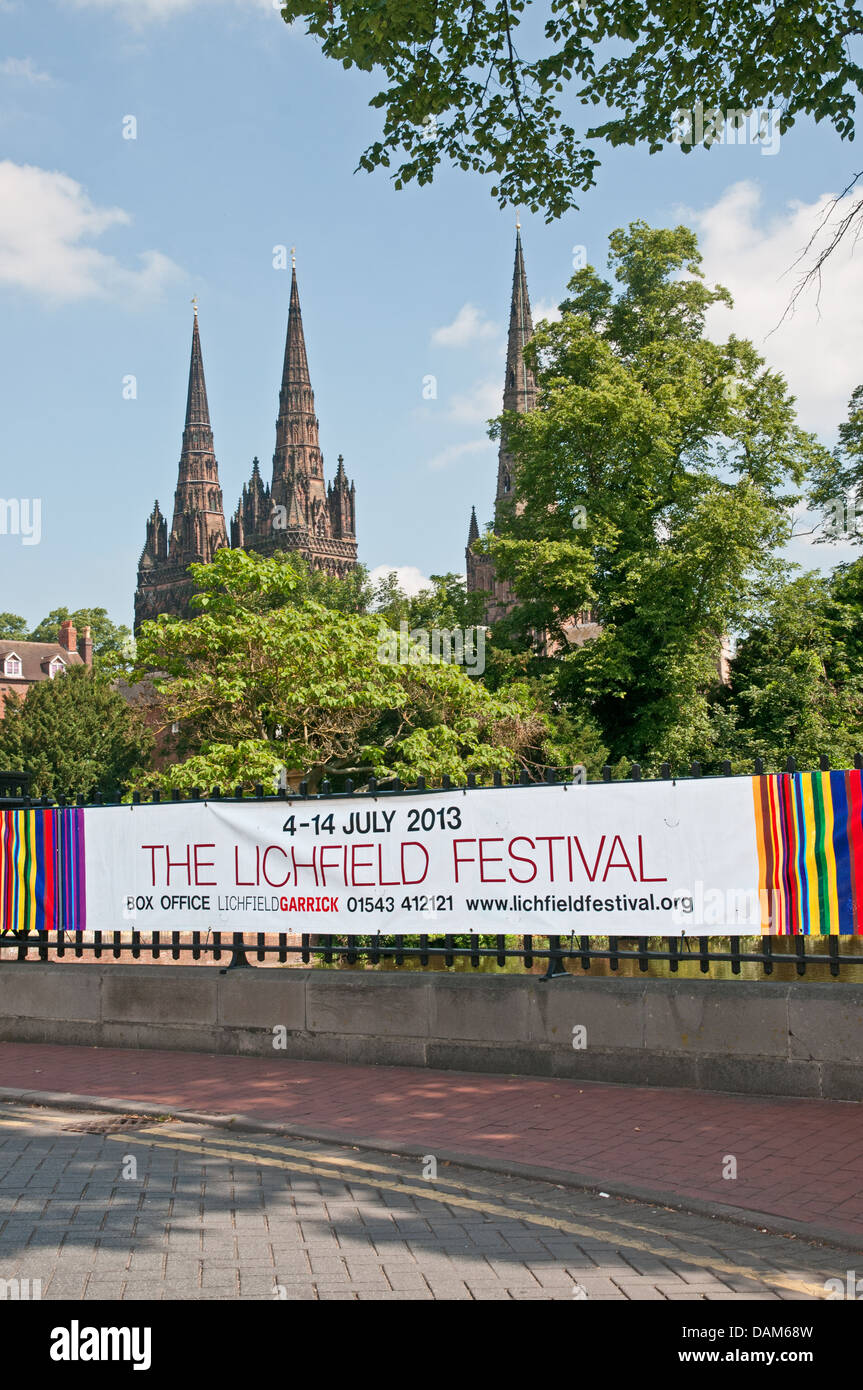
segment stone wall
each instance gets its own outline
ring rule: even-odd
[[[536,977],[298,970],[240,970],[95,963],[84,965],[0,961],[0,1039],[259,1055],[279,1060],[306,1059],[565,1077],[595,1081],[851,1100],[863,1100],[863,987],[854,984],[588,978],[575,976],[544,982]],[[573,1048],[574,1028],[586,1029],[586,1047]],[[274,1049],[274,1028],[287,1029],[284,1048]]]

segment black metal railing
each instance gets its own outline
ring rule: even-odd
[[[19,805],[28,803],[32,778],[30,773],[21,772],[0,773],[0,805]]]
[[[676,974],[683,968],[696,968],[701,975],[723,973],[739,977],[746,967],[756,967],[760,978],[819,973],[834,979],[852,970],[863,976],[863,942],[858,953],[842,950],[840,937],[682,937],[660,938],[506,935],[400,935],[353,938],[331,935],[279,936],[276,942],[259,932],[184,931],[117,931],[109,932],[8,934],[0,938],[0,955],[17,960],[60,960],[225,961],[225,969],[248,968],[253,962],[326,966],[366,964],[387,967],[468,966],[476,970],[487,964],[501,969],[516,961],[528,972],[544,971],[544,978],[594,971],[601,966],[603,973]]]
[[[337,786],[329,779],[322,780],[317,791],[310,791],[308,779],[300,780],[296,788],[280,788],[276,793],[266,792],[262,784],[256,784],[251,794],[242,785],[227,791],[216,785],[209,791],[194,787],[187,792],[173,788],[166,799],[158,788],[148,791],[115,789],[107,795],[99,791],[89,801],[82,795],[30,796],[31,775],[26,773],[0,773],[0,807],[23,803],[35,807],[75,805],[79,807],[115,805],[130,801],[135,804],[193,801],[275,800],[283,801],[351,798],[355,796],[377,797],[462,791],[466,789],[534,787],[548,785],[603,785],[616,780],[619,784],[656,780],[682,781],[696,779],[729,778],[748,774],[732,771],[731,760],[722,760],[718,772],[704,774],[702,762],[692,761],[685,771],[674,769],[669,761],[661,762],[658,778],[644,778],[641,765],[636,762],[629,763],[629,776],[614,778],[614,766],[606,763],[599,778],[587,779],[583,768],[551,767],[529,771],[522,766],[507,774],[496,770],[488,782],[480,782],[474,772],[467,773],[463,784],[444,774],[437,785],[429,785],[421,775],[413,785],[406,785],[396,776],[381,782],[372,775],[360,789],[350,777],[337,777]],[[788,756],[781,771],[792,774],[802,770],[794,757]],[[764,758],[753,759],[752,774],[760,777],[767,771]],[[817,771],[831,771],[830,758],[822,754]],[[853,758],[854,770],[863,771],[863,752]]]

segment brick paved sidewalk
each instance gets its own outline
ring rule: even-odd
[[[790,1229],[800,1222],[815,1235],[834,1232],[863,1242],[863,1106],[852,1103],[758,1097],[523,1077],[151,1051],[0,1042],[0,1092],[12,1088],[157,1104],[168,1110],[242,1116],[359,1143],[413,1147],[440,1156],[472,1156],[506,1169],[510,1164],[560,1172],[607,1189],[693,1203],[710,1202],[766,1216]],[[729,1155],[737,1162],[737,1179],[722,1178]]]

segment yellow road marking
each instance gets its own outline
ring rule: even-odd
[[[398,1168],[379,1163],[372,1163],[348,1157],[310,1154],[305,1150],[263,1142],[259,1143],[253,1139],[241,1140],[233,1138],[219,1137],[218,1142],[234,1148],[248,1147],[249,1142],[253,1143],[256,1151],[279,1154],[330,1166],[340,1169],[347,1167],[371,1173],[382,1173],[401,1178],[405,1176]],[[478,1193],[494,1198],[499,1197],[499,1193],[478,1183],[462,1184],[439,1172],[437,1180],[460,1191]],[[528,1197],[519,1196],[513,1199],[534,1206],[540,1205],[536,1200]],[[205,1142],[185,1135],[177,1135],[178,1139],[190,1142]],[[150,1133],[146,1127],[142,1126],[137,1128],[137,1133]],[[410,1162],[414,1156],[403,1155],[405,1162]],[[547,1178],[535,1180],[548,1182]]]
[[[35,1115],[28,1119],[15,1119],[4,1117],[0,1117],[0,1126],[13,1127],[31,1127],[44,1119],[56,1123],[63,1121],[68,1121],[72,1112],[69,1112],[62,1115],[54,1115],[50,1116]],[[74,1112],[80,1114],[85,1112]]]
[[[380,1163],[372,1163],[345,1156],[321,1154],[309,1154],[307,1150],[257,1141],[250,1136],[247,1140],[219,1136],[218,1140],[213,1140],[234,1149],[246,1148],[253,1142],[255,1151],[286,1155],[304,1161],[331,1166],[337,1169],[354,1168],[363,1172],[387,1174],[400,1179],[407,1177],[400,1169]],[[477,1182],[461,1183],[439,1171],[436,1179],[438,1183],[465,1193],[486,1196],[494,1200],[499,1199],[500,1193]],[[666,1233],[648,1223],[627,1220],[625,1224],[646,1232],[661,1235]],[[621,1217],[597,1212],[594,1217],[597,1221],[614,1225],[622,1221]],[[509,1200],[536,1208],[541,1205],[536,1199],[518,1194]],[[176,1135],[177,1139],[190,1143],[205,1143],[205,1135],[198,1138],[187,1135]],[[151,1131],[147,1126],[141,1126],[136,1129],[137,1134],[165,1133],[164,1130]],[[534,1179],[550,1186],[555,1186],[547,1179]],[[405,1162],[410,1162],[413,1156],[404,1155]],[[523,1177],[516,1181],[526,1181]],[[701,1237],[683,1237],[694,1239]]]
[[[440,1193],[403,1182],[395,1183],[361,1177],[355,1180],[362,1185],[437,1202],[442,1205],[452,1206],[546,1227],[579,1237],[597,1238],[603,1243],[622,1247],[732,1276],[752,1279],[772,1289],[777,1288],[823,1297],[823,1285],[812,1284],[782,1275],[768,1276],[712,1257],[686,1254],[671,1247],[639,1240],[627,1235],[610,1240],[607,1233],[579,1223],[539,1213],[515,1211],[499,1203],[478,1201],[459,1195]],[[309,1173],[329,1179],[333,1175],[310,1163],[286,1162],[248,1152],[242,1153],[204,1143],[175,1138],[169,1141],[154,1139],[148,1135],[144,1141],[149,1145],[214,1158],[228,1159],[257,1166],[266,1166]],[[135,1135],[128,1131],[124,1134],[106,1134],[106,1138],[128,1143]]]

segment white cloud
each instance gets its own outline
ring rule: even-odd
[[[502,401],[503,389],[501,380],[495,378],[476,381],[467,392],[454,394],[447,411],[448,418],[458,423],[471,425],[486,424],[489,419],[497,417],[503,409]]]
[[[469,455],[486,452],[496,447],[489,439],[461,443],[449,446],[445,448],[430,459],[428,465],[429,469],[436,471],[444,469],[454,462]]]
[[[863,317],[859,311],[863,292],[863,247],[855,255],[853,230],[825,263],[819,303],[817,287],[807,289],[785,321],[780,322],[799,281],[814,259],[812,251],[798,267],[792,269],[826,212],[833,195],[825,194],[814,203],[791,202],[765,215],[761,188],[750,180],[730,186],[714,206],[686,214],[699,233],[707,281],[725,284],[735,299],[734,311],[718,305],[708,315],[708,332],[720,342],[733,333],[751,339],[771,367],[783,372],[797,401],[800,423],[809,430],[833,433],[845,415],[851,391],[863,378]],[[852,208],[859,194],[844,198],[830,220],[834,223]],[[826,241],[822,235],[815,250]]]
[[[22,59],[10,57],[0,62],[0,73],[4,76],[21,79],[32,84],[45,83],[51,84],[52,78],[48,73],[38,70],[35,66],[32,59],[28,57]]]
[[[80,183],[65,174],[0,160],[0,284],[23,289],[55,302],[97,298],[115,298],[127,303],[156,297],[170,283],[184,274],[167,256],[152,250],[139,253],[140,268],[127,269],[113,256],[87,244],[113,227],[129,225],[132,219],[123,209],[95,206]]]
[[[542,320],[550,322],[557,322],[561,320],[562,316],[559,308],[557,304],[551,301],[540,300],[533,307],[533,320],[536,325]]]
[[[422,589],[431,587],[431,580],[427,577],[415,566],[378,565],[370,571],[369,577],[373,584],[387,578],[389,574],[395,572],[399,586],[408,596],[413,596]]]
[[[451,347],[464,347],[474,342],[494,338],[498,332],[496,325],[486,319],[482,311],[468,301],[461,308],[452,322],[433,331],[431,341],[434,346]]]

